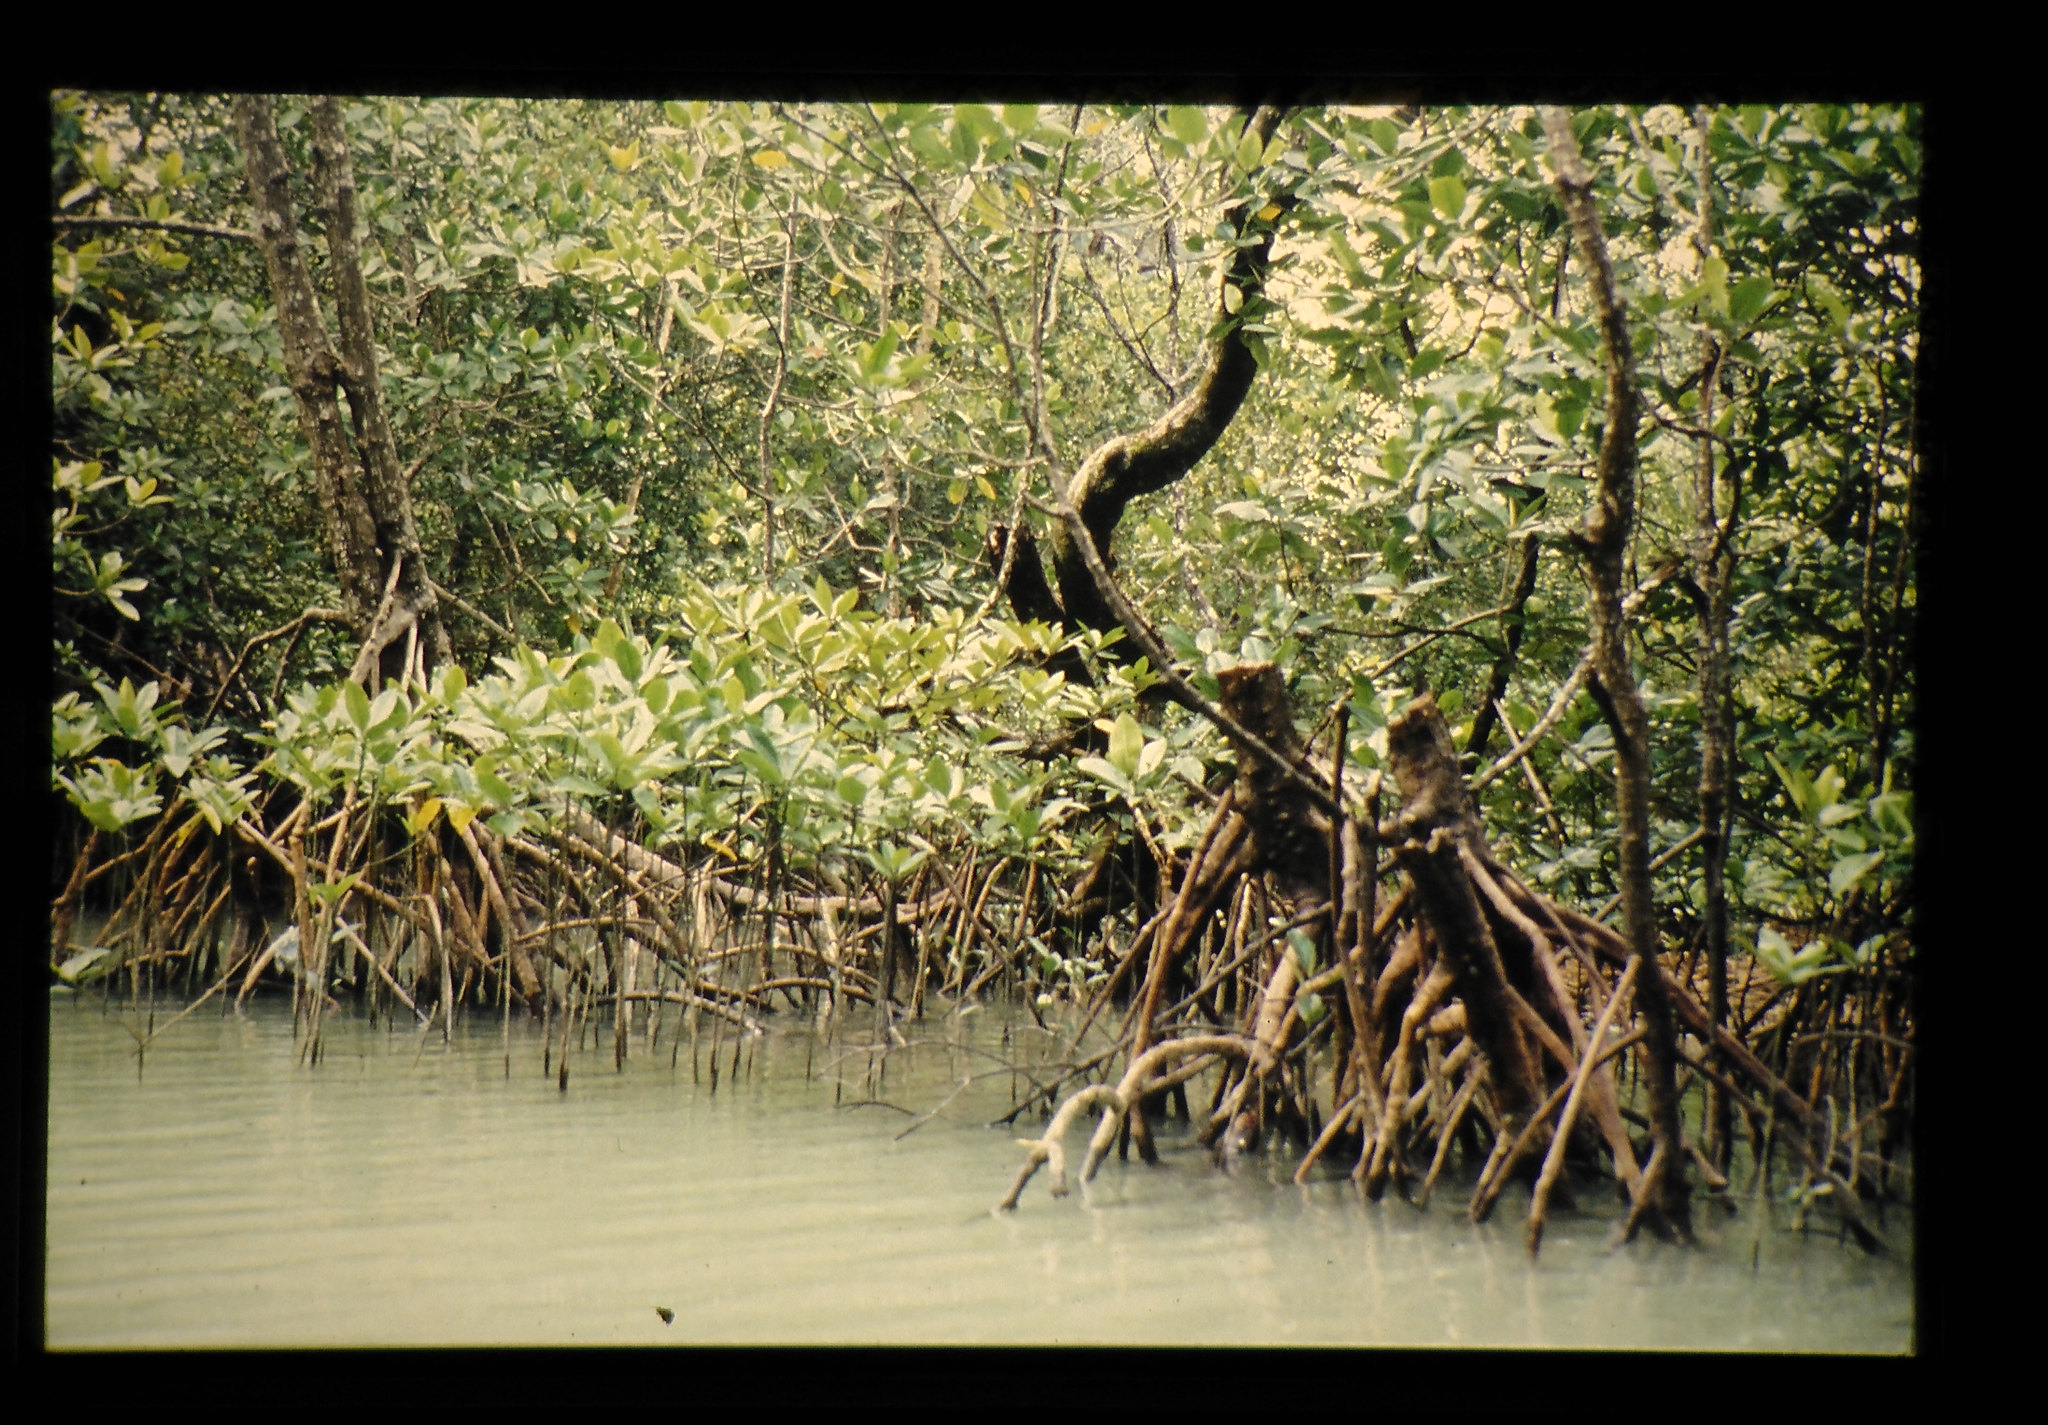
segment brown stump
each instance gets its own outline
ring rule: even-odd
[[[1395,856],[1414,884],[1419,908],[1431,928],[1440,957],[1456,977],[1455,991],[1466,1007],[1468,1031],[1488,1060],[1491,1089],[1501,1113],[1518,1124],[1543,1100],[1540,1070],[1516,1020],[1513,991],[1480,898],[1461,860],[1460,847],[1483,861],[1487,855],[1480,819],[1460,771],[1454,743],[1432,696],[1425,693],[1388,724],[1388,766],[1405,800],[1399,826],[1408,836],[1395,847]]]
[[[1279,913],[1294,920],[1328,904],[1333,892],[1331,880],[1333,828],[1302,786],[1266,761],[1241,747],[1235,803],[1251,832],[1252,873],[1265,872]],[[1273,663],[1259,663],[1224,669],[1218,673],[1221,706],[1240,726],[1264,742],[1291,765],[1316,776],[1307,748],[1295,728],[1291,703],[1281,673]],[[1255,1051],[1247,1071],[1258,1091],[1251,1099],[1257,1119],[1267,1077],[1287,1051],[1288,1026],[1300,1023],[1288,1014],[1296,988],[1295,964],[1283,945],[1256,1014]],[[1324,916],[1316,923],[1325,956],[1336,951],[1328,942],[1329,918]],[[1308,1121],[1304,1111],[1295,1111],[1302,1125]]]

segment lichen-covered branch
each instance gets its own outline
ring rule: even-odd
[[[1185,476],[1223,435],[1249,391],[1259,367],[1232,311],[1242,314],[1263,291],[1274,229],[1244,202],[1232,209],[1228,219],[1241,242],[1223,279],[1217,319],[1224,328],[1210,342],[1206,364],[1190,392],[1143,431],[1110,439],[1088,456],[1067,485],[1066,496],[1095,545],[1107,557],[1113,534],[1130,500],[1165,488]],[[1107,630],[1123,622],[1092,578],[1075,532],[1064,523],[1053,530],[1054,566],[1061,602],[1069,618],[1088,627]],[[1249,117],[1248,128],[1262,147],[1271,141],[1283,115],[1279,109],[1265,105]]]

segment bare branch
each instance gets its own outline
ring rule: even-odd
[[[285,624],[258,634],[248,640],[222,680],[208,706],[204,719],[211,719],[252,652],[263,644],[299,631],[309,622],[330,622],[348,625],[353,622],[348,614],[340,610],[315,607],[308,609]]]
[[[160,231],[254,243],[258,241],[257,232],[218,225],[183,220],[91,215],[73,216],[53,215],[50,220],[52,226],[61,229],[113,228]]]

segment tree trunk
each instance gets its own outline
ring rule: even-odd
[[[1110,541],[1130,499],[1161,490],[1184,477],[1219,440],[1248,394],[1259,367],[1239,328],[1263,293],[1274,229],[1254,215],[1248,200],[1231,209],[1228,221],[1246,245],[1238,247],[1223,282],[1239,298],[1234,319],[1219,293],[1218,319],[1230,323],[1210,344],[1207,362],[1193,389],[1164,415],[1142,431],[1109,439],[1086,459],[1067,485],[1068,497],[1106,567],[1114,567]],[[1062,520],[1051,531],[1059,622],[1071,631],[1083,627],[1107,632],[1122,625],[1094,574],[1074,532]],[[1020,538],[1007,593],[1019,618],[1047,618],[1052,590],[1032,544]],[[1263,145],[1271,141],[1283,113],[1270,105],[1251,114],[1246,128]],[[1135,658],[1140,651],[1125,643],[1122,656]],[[1003,548],[998,542],[992,550],[999,567]],[[1291,200],[1275,199],[1284,208]]]
[[[388,579],[395,560],[399,563],[394,616],[386,625],[393,634],[405,624],[405,612],[418,624],[425,656],[422,670],[450,661],[451,651],[416,529],[408,484],[400,465],[379,376],[371,311],[356,238],[355,184],[339,102],[331,96],[321,96],[312,107],[316,191],[326,212],[329,269],[340,335],[342,379],[354,421],[358,457],[366,477],[364,485],[379,546],[380,572]],[[395,636],[381,660],[383,677],[401,676],[404,669],[393,661]]]
[[[1701,752],[1698,791],[1701,830],[1704,934],[1710,981],[1709,1014],[1716,1028],[1726,1025],[1728,912],[1725,879],[1727,855],[1728,767],[1732,759],[1733,736],[1729,665],[1730,592],[1734,558],[1732,539],[1738,510],[1731,508],[1724,528],[1717,517],[1716,456],[1712,434],[1723,351],[1711,335],[1705,341],[1699,384],[1701,437],[1695,476],[1694,574],[1698,587],[1698,646]],[[1695,109],[1697,146],[1695,242],[1703,262],[1713,251],[1710,115],[1703,108]],[[1727,1173],[1732,1147],[1730,1100],[1721,1083],[1710,1080],[1707,1088],[1706,1153],[1717,1170]]]
[[[1728,912],[1725,879],[1727,852],[1728,768],[1731,758],[1728,627],[1731,561],[1715,515],[1715,458],[1711,441],[1702,439],[1696,476],[1696,581],[1699,587],[1697,648],[1701,746],[1698,794],[1702,847],[1703,926],[1709,977],[1709,1011],[1715,1026],[1725,1026],[1728,1016],[1727,987]],[[1731,1110],[1727,1095],[1718,1083],[1708,1082],[1706,1152],[1718,1171],[1727,1172],[1731,1144]],[[1720,348],[1710,338],[1700,386],[1702,427],[1712,430],[1714,389],[1719,373]]]
[[[1268,871],[1283,903],[1280,911],[1290,918],[1313,905],[1324,903],[1329,895],[1330,841],[1314,824],[1312,805],[1301,789],[1260,758],[1241,754],[1235,805],[1250,827],[1258,859],[1255,868]],[[1294,725],[1291,702],[1279,669],[1269,662],[1220,669],[1218,677],[1221,706],[1293,765],[1309,770],[1308,753]]]
[[[1607,367],[1606,413],[1593,506],[1575,541],[1585,559],[1592,630],[1592,671],[1614,735],[1622,906],[1628,945],[1653,967],[1658,961],[1649,847],[1650,755],[1647,718],[1628,654],[1626,617],[1622,605],[1628,534],[1635,515],[1635,457],[1640,411],[1634,383],[1631,336],[1591,197],[1591,187],[1568,115],[1552,108],[1544,113],[1558,187],[1568,213],[1599,314]],[[1655,1204],[1670,1227],[1682,1235],[1689,1233],[1690,1212],[1676,1082],[1677,1051],[1672,1013],[1661,974],[1640,974],[1635,994],[1647,1029],[1643,1045],[1652,1133],[1663,1162]]]
[[[1456,748],[1432,695],[1425,694],[1387,724],[1388,768],[1404,799],[1399,825],[1406,834],[1394,853],[1416,889],[1419,906],[1433,934],[1440,958],[1456,976],[1455,991],[1466,1007],[1468,1030],[1489,1063],[1488,1081],[1511,1138],[1543,1100],[1541,1069],[1517,1022],[1508,975],[1484,907],[1459,854],[1461,847],[1484,863],[1488,859],[1480,816],[1461,775]]]
[[[331,346],[290,200],[290,175],[269,97],[243,94],[233,107],[256,224],[256,234],[276,304],[288,378],[309,447],[320,511],[346,611],[362,645],[355,675],[402,676],[406,629],[418,627],[424,668],[449,659],[449,646],[415,528],[408,489],[398,461],[376,367],[373,329],[354,231],[354,184],[337,103],[329,97],[314,102],[315,185],[325,213],[330,271],[341,336],[341,354]],[[341,413],[345,393],[354,445]]]
[[[257,237],[276,305],[286,370],[310,453],[322,520],[346,611],[360,638],[368,639],[382,588],[374,525],[362,486],[364,474],[350,452],[339,404],[340,367],[330,348],[290,202],[290,175],[276,129],[271,101],[266,96],[242,95],[233,104],[243,154]]]

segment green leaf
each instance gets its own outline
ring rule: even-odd
[[[1759,275],[1743,279],[1727,292],[1729,318],[1737,328],[1746,328],[1784,296],[1768,276]]]
[[[1445,176],[1430,179],[1428,185],[1431,204],[1438,214],[1447,221],[1455,221],[1461,217],[1467,201],[1468,191],[1462,180],[1455,176]]]
[[[1777,980],[1791,987],[1822,975],[1838,973],[1847,968],[1839,963],[1830,964],[1831,952],[1825,941],[1814,941],[1795,953],[1782,934],[1768,924],[1758,927],[1756,938],[1756,957]]]
[[[1302,929],[1298,927],[1287,931],[1287,942],[1298,963],[1301,975],[1305,978],[1312,976],[1316,970],[1318,958],[1314,940]]]
[[[658,832],[666,827],[667,819],[662,809],[658,793],[652,785],[638,784],[631,789],[631,798],[651,826]]]
[[[370,724],[370,703],[367,693],[359,684],[348,682],[343,685],[342,694],[346,715],[358,732],[366,732]]]
[[[1135,776],[1144,743],[1143,733],[1135,719],[1128,711],[1119,715],[1110,734],[1108,748],[1108,761],[1127,779]]]
[[[1103,782],[1119,792],[1128,795],[1134,791],[1127,775],[1112,763],[1100,757],[1089,756],[1078,759],[1075,764],[1076,769]]]
[[[867,860],[886,878],[899,882],[916,870],[927,854],[919,848],[899,846],[892,843],[884,843],[865,854]]]
[[[1701,288],[1712,310],[1725,318],[1730,315],[1730,295],[1727,283],[1728,270],[1725,261],[1718,257],[1709,257],[1704,264]]]
[[[1495,530],[1501,532],[1508,532],[1512,525],[1511,513],[1505,502],[1486,491],[1475,489],[1468,498],[1474,513]]]
[[[1834,863],[1829,876],[1829,886],[1832,893],[1837,896],[1843,895],[1884,859],[1885,853],[1882,849],[1843,857]]]
[[[1263,157],[1264,148],[1254,130],[1248,124],[1233,154],[1237,167],[1248,173],[1259,167]]]
[[[1134,780],[1142,781],[1151,777],[1164,760],[1168,749],[1164,738],[1147,740],[1141,751]]]
[[[1808,277],[1807,286],[1826,311],[1832,331],[1838,335],[1844,331],[1852,315],[1847,305],[1824,276],[1813,274]]]
[[[1914,835],[1910,793],[1898,791],[1884,793],[1870,799],[1868,808],[1871,819],[1881,832],[1897,838],[1910,838]]]
[[[1812,785],[1816,812],[1836,804],[1845,785],[1844,778],[1837,768],[1830,764],[1815,778]]]
[[[883,374],[900,341],[900,333],[893,323],[881,333],[876,343],[860,345],[862,371],[872,379]]]
[[[323,909],[330,907],[348,893],[361,879],[361,872],[353,872],[334,882],[307,882],[307,895]]]
[[[1786,768],[1773,756],[1766,754],[1766,759],[1778,774],[1795,808],[1803,818],[1809,818],[1817,814],[1818,808],[1815,803],[1813,784],[1799,771]]]
[[[387,686],[369,706],[369,730],[372,735],[386,734],[409,717],[410,709],[402,706],[399,690],[394,686]]]

